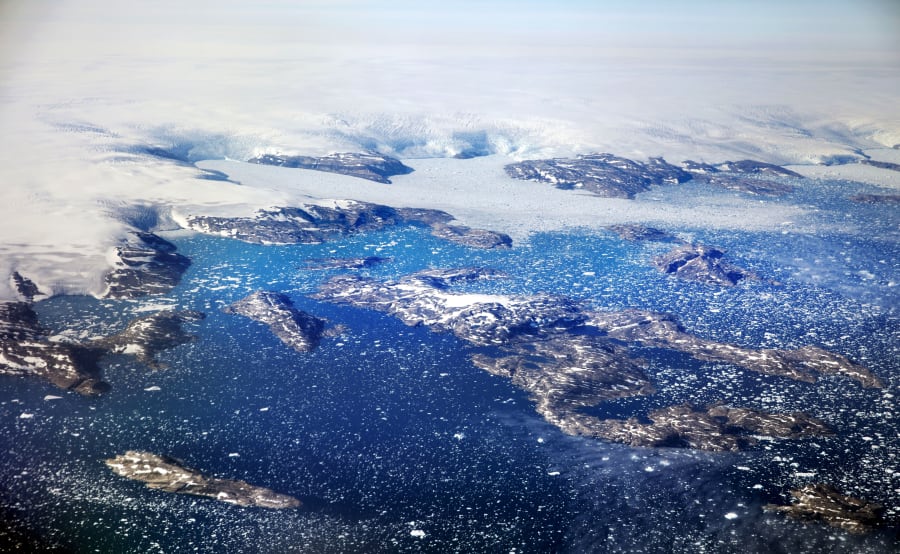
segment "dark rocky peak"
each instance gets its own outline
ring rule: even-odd
[[[363,153],[338,153],[322,157],[300,156],[289,156],[268,154],[252,158],[247,162],[252,163],[284,167],[314,170],[341,174],[387,184],[391,183],[388,177],[411,173],[413,169],[405,165],[397,159],[375,152]]]
[[[14,341],[37,340],[46,336],[48,331],[40,326],[37,315],[29,303],[21,302],[0,302],[0,340],[6,341],[10,340]]]
[[[45,296],[45,294],[41,292],[35,283],[29,279],[21,275],[18,271],[14,271],[11,275],[11,280],[14,288],[21,298],[22,298],[28,302],[33,302],[36,296]]]
[[[428,226],[432,226],[442,224],[448,224],[456,219],[450,214],[441,210],[418,208],[404,208],[395,208],[397,214],[405,221],[419,223]]]
[[[802,178],[800,174],[777,165],[758,161],[745,159],[737,161],[727,161],[715,165],[721,172],[727,172],[745,174],[756,174],[778,176]]]
[[[190,265],[190,259],[175,252],[176,248],[173,244],[152,233],[134,232],[127,243],[115,249],[117,259],[114,269],[106,275],[105,280],[108,287],[104,296],[111,298],[132,298],[155,294],[165,294],[178,285],[183,274]]]

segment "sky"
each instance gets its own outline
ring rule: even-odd
[[[344,48],[408,47],[417,49],[458,48],[473,56],[482,48],[531,52],[562,48],[597,50],[659,49],[661,55],[683,55],[685,49],[759,57],[773,61],[799,57],[823,60],[858,60],[861,55],[900,62],[900,5],[892,0],[697,1],[666,2],[657,0],[596,2],[569,0],[550,2],[528,1],[471,1],[445,2],[423,1],[375,2],[348,1],[320,2],[205,0],[187,1],[5,0],[0,9],[4,39],[3,56],[5,63],[57,59],[98,61],[123,57],[148,58],[172,54],[192,60],[224,56],[287,55]]]

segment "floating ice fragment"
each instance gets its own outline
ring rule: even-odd
[[[18,417],[21,419],[29,419],[34,417],[34,414],[30,413],[23,413]]]
[[[556,476],[560,475],[560,471],[551,471],[547,473],[547,475],[552,476]]]
[[[737,513],[733,512],[729,512],[724,515],[725,519],[731,520],[736,519],[739,517]]]
[[[539,437],[537,440],[538,443],[544,443],[544,439],[543,437]]]
[[[157,386],[152,386],[144,389],[144,391],[150,392],[154,392],[162,390],[161,389],[161,388]]]
[[[410,531],[410,535],[413,537],[418,538],[424,538],[426,535],[424,531],[422,530],[415,529]]]
[[[465,438],[465,434],[463,433],[458,432],[453,435],[453,438],[459,441]]]
[[[228,454],[228,457],[240,457],[240,454],[235,452]]]

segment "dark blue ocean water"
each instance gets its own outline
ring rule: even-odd
[[[58,297],[37,304],[43,323],[60,334],[79,330],[84,338],[112,333],[154,306],[203,310],[208,317],[190,328],[200,339],[160,355],[169,368],[154,372],[125,357],[110,358],[104,370],[112,393],[93,399],[65,393],[37,380],[0,379],[0,500],[8,510],[51,539],[82,552],[889,552],[899,547],[890,532],[858,538],[818,524],[802,525],[762,511],[764,503],[784,500],[787,490],[809,482],[831,482],[846,492],[884,503],[895,523],[900,517],[900,443],[895,395],[900,384],[897,215],[879,207],[841,202],[856,185],[826,182],[815,194],[799,191],[791,199],[808,204],[823,231],[812,234],[748,233],[678,229],[698,241],[726,248],[731,259],[766,278],[726,290],[677,281],[656,272],[647,261],[668,245],[627,243],[610,234],[590,232],[539,234],[510,251],[483,252],[450,245],[413,226],[357,236],[322,245],[262,246],[178,232],[166,236],[194,261],[182,284],[168,296],[140,301],[104,301],[83,297]],[[701,405],[717,401],[777,411],[804,410],[836,427],[836,436],[796,441],[767,441],[741,454],[712,454],[674,449],[639,449],[565,436],[538,417],[525,393],[469,364],[467,346],[453,337],[406,326],[383,314],[320,303],[307,296],[334,271],[304,271],[307,258],[369,256],[391,257],[394,261],[363,271],[372,277],[391,278],[424,268],[484,265],[507,271],[509,279],[460,285],[460,289],[510,293],[555,292],[604,308],[632,307],[677,313],[689,331],[708,338],[757,347],[794,347],[814,343],[866,364],[888,384],[886,391],[868,390],[846,379],[824,378],[814,385],[761,375],[653,349],[640,349],[659,394],[600,406],[597,413],[627,416],[685,400]],[[132,448],[174,456],[210,474],[241,479],[301,498],[307,507],[290,511],[244,509],[204,499],[157,492],[111,474],[102,461]],[[222,307],[260,288],[288,293],[298,307],[347,329],[306,355],[289,350],[262,325],[221,311]]]

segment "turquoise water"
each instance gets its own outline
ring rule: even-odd
[[[84,398],[33,380],[2,378],[0,495],[8,510],[51,538],[80,552],[835,552],[890,552],[898,545],[888,532],[858,539],[820,525],[800,525],[763,512],[760,506],[807,482],[829,481],[847,492],[885,503],[895,523],[900,515],[900,452],[894,395],[900,383],[900,328],[898,324],[896,215],[880,207],[840,204],[848,185],[833,183],[814,196],[800,190],[792,199],[817,206],[813,215],[830,229],[817,234],[733,233],[686,230],[694,240],[727,248],[731,260],[765,277],[728,290],[677,281],[656,272],[647,262],[669,245],[627,243],[610,234],[581,232],[541,234],[509,251],[475,251],[436,240],[420,228],[408,227],[351,237],[323,245],[262,246],[182,233],[166,236],[194,261],[182,284],[168,296],[141,301],[103,301],[82,297],[56,297],[36,305],[44,324],[60,333],[84,329],[84,338],[116,332],[150,305],[202,310],[208,318],[190,327],[200,339],[160,355],[169,368],[154,372],[124,357],[110,358],[104,370],[113,392],[100,398]],[[654,349],[639,349],[659,394],[600,406],[597,414],[641,415],[651,408],[688,401],[701,405],[717,401],[777,411],[804,410],[838,428],[836,436],[793,442],[767,442],[741,454],[712,454],[673,449],[637,449],[566,436],[540,419],[524,392],[471,366],[467,346],[453,337],[407,326],[384,314],[320,303],[307,296],[335,271],[303,271],[306,258],[389,256],[394,260],[362,272],[373,277],[390,278],[428,267],[487,266],[507,271],[509,279],[463,284],[459,289],[511,293],[558,292],[599,308],[643,308],[678,314],[688,330],[704,337],[758,347],[824,346],[866,364],[889,385],[886,391],[866,390],[845,379],[827,378],[814,385],[763,376]],[[111,474],[102,461],[132,448],[172,455],[210,474],[240,479],[302,498],[305,509],[281,512],[239,508],[203,499],[157,492]],[[222,307],[260,288],[288,293],[298,307],[346,329],[310,354],[290,351],[261,324],[221,312]]]

